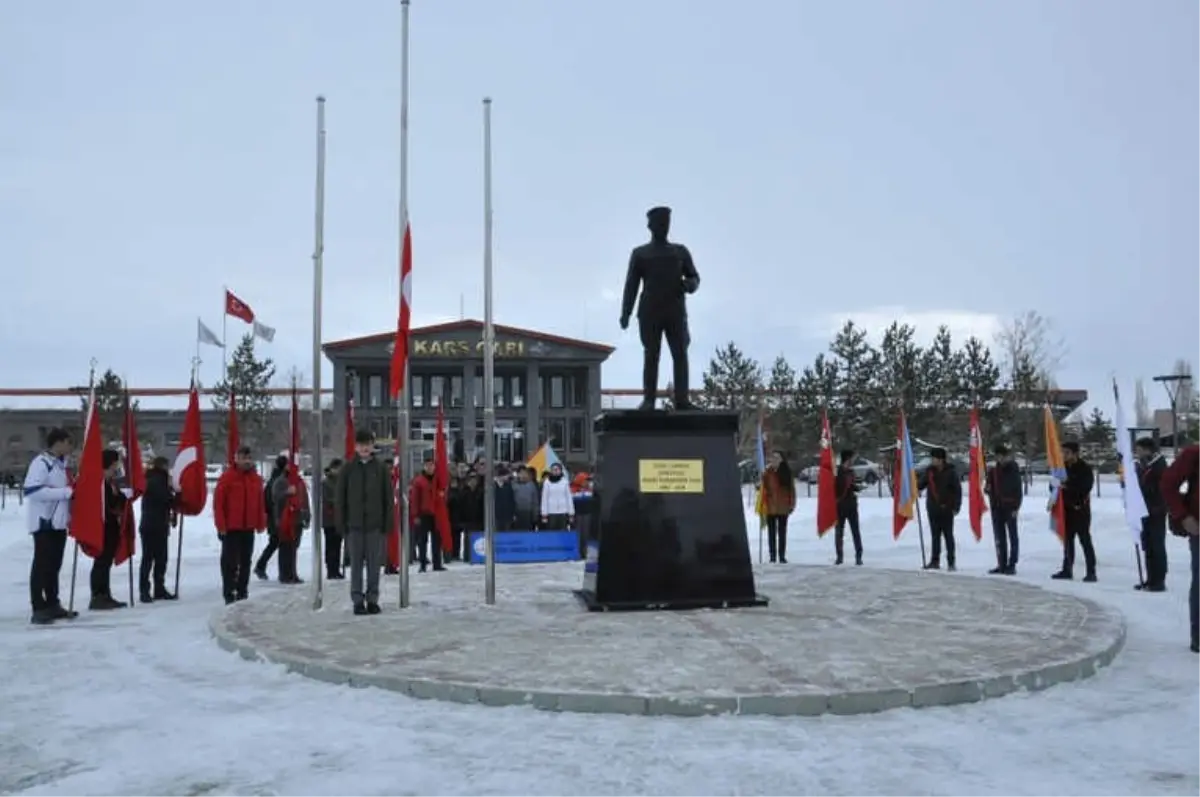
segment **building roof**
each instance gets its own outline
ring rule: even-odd
[[[542,341],[553,344],[589,350],[608,355],[615,351],[614,347],[604,344],[565,337],[518,327],[494,324],[494,328],[496,333]],[[464,319],[435,325],[412,328],[411,334],[415,336],[453,332],[483,332],[483,322],[476,319]],[[394,339],[396,332],[387,332],[326,342],[322,346],[323,351],[328,352],[342,351],[363,345],[388,342]]]

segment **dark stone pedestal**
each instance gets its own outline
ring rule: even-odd
[[[576,593],[591,611],[622,610],[720,608],[767,605],[767,600],[756,594],[744,516],[737,459],[738,414],[723,412],[677,412],[609,411],[595,419],[598,451],[595,475],[594,540],[588,544],[583,588]]]

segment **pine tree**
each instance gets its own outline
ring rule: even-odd
[[[760,401],[763,388],[763,375],[760,365],[741,351],[732,341],[715,353],[703,375],[703,393],[698,404],[708,409],[738,410],[741,424],[740,449],[745,454],[754,438]]]
[[[772,448],[787,451],[794,451],[799,431],[797,420],[797,376],[795,371],[783,355],[778,355],[773,363],[768,375],[766,387],[767,422],[770,434],[770,444]]]
[[[275,440],[269,427],[273,402],[268,390],[276,370],[271,358],[257,359],[254,349],[254,338],[252,334],[245,334],[230,356],[225,377],[213,389],[213,407],[223,413],[220,425],[220,449],[224,448],[227,432],[227,417],[230,389],[235,393],[238,416],[240,440],[245,444],[266,451],[273,449]]]
[[[105,445],[115,445],[122,443],[125,405],[125,383],[112,369],[107,369],[94,385],[99,425]],[[81,397],[82,412],[87,413],[87,395]],[[130,403],[135,412],[138,408],[138,402],[135,400]]]
[[[913,427],[919,430],[923,438],[933,440],[952,448],[956,442],[967,438],[967,414],[970,404],[963,394],[962,381],[963,355],[953,347],[951,332],[947,326],[943,325],[938,328],[931,345],[922,352],[922,360],[924,376],[924,394],[911,410]]]
[[[1116,430],[1114,425],[1098,406],[1093,408],[1091,413],[1083,423],[1083,432],[1082,436],[1083,442],[1101,449],[1105,454],[1113,450],[1116,439]]]
[[[797,381],[795,395],[795,409],[792,415],[793,438],[796,442],[797,451],[812,454],[818,453],[822,426],[822,412],[829,408],[831,424],[835,418],[833,406],[840,380],[837,362],[822,353],[816,356],[812,365],[804,368]]]
[[[879,354],[868,341],[866,331],[855,325],[853,321],[847,321],[830,344],[830,352],[835,360],[839,377],[834,400],[830,410],[830,421],[833,435],[840,441],[839,445],[847,445],[856,448],[870,444],[877,418],[872,386],[879,367]]]
[[[968,404],[978,406],[981,425],[985,441],[1004,436],[1001,426],[1002,412],[1002,402],[999,394],[1000,374],[999,366],[994,362],[991,352],[979,338],[972,336],[966,340],[960,351],[961,361],[960,383],[964,399]]]
[[[915,341],[916,331],[912,326],[893,322],[884,332],[879,349],[879,365],[874,383],[877,410],[875,436],[881,446],[895,441],[899,409],[903,407],[907,416],[924,401],[926,383],[922,372],[923,350]],[[912,434],[918,434],[922,431],[909,425]]]

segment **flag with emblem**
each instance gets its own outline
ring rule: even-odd
[[[986,477],[986,468],[983,456],[983,445],[979,419],[978,408],[973,406],[970,415],[969,445],[968,504],[970,529],[978,542],[982,537],[982,517],[988,511],[984,491],[984,481]]]
[[[1046,443],[1046,459],[1050,474],[1051,493],[1047,503],[1047,510],[1050,516],[1050,527],[1061,541],[1065,540],[1065,505],[1060,485],[1066,478],[1066,471],[1056,422],[1050,407],[1047,403],[1044,407],[1044,435]]]
[[[204,445],[201,429],[198,389],[193,381],[189,393],[189,400],[177,452],[171,471],[171,480],[177,492],[177,506],[179,514],[187,516],[197,516],[204,510],[208,497]]]
[[[390,363],[390,393],[393,399],[397,398],[404,389],[408,354],[411,319],[412,279],[412,241],[409,221],[405,217],[400,268],[400,297],[397,330]]]
[[[229,290],[225,290],[225,315],[237,318],[248,324],[252,324],[255,319],[255,315],[251,308],[247,304]]]
[[[827,411],[823,411],[818,470],[818,486],[816,520],[818,537],[822,536],[836,525],[838,518],[836,488],[831,431]]]
[[[755,512],[759,519],[760,530],[766,528],[768,511],[765,484],[766,468],[765,445],[765,438],[763,426],[763,415],[760,409],[756,428],[755,451],[755,459],[760,479],[756,497]],[[761,541],[760,543],[760,556],[761,554]]]
[[[917,517],[917,501],[918,493],[913,452],[905,415],[902,410],[899,415],[894,474],[893,497],[893,537],[898,540],[907,522]]]

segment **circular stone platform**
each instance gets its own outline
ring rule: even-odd
[[[697,715],[726,713],[781,715],[856,714],[897,707],[959,704],[1086,677],[1111,661],[1125,641],[1122,615],[1092,602],[1005,579],[859,568],[777,567],[757,572],[757,589],[771,599],[770,607],[720,611],[588,613],[571,593],[581,580],[582,564],[499,567],[497,606],[483,605],[483,569],[460,564],[443,573],[412,574],[412,607],[398,610],[396,577],[385,578],[384,614],[357,618],[350,613],[347,582],[328,584],[324,610],[313,613],[309,587],[262,586],[250,600],[216,612],[210,627],[219,644],[248,658],[279,662],[299,674],[332,683],[380,687],[419,697],[498,706],[526,705],[549,710],[635,714]]]

